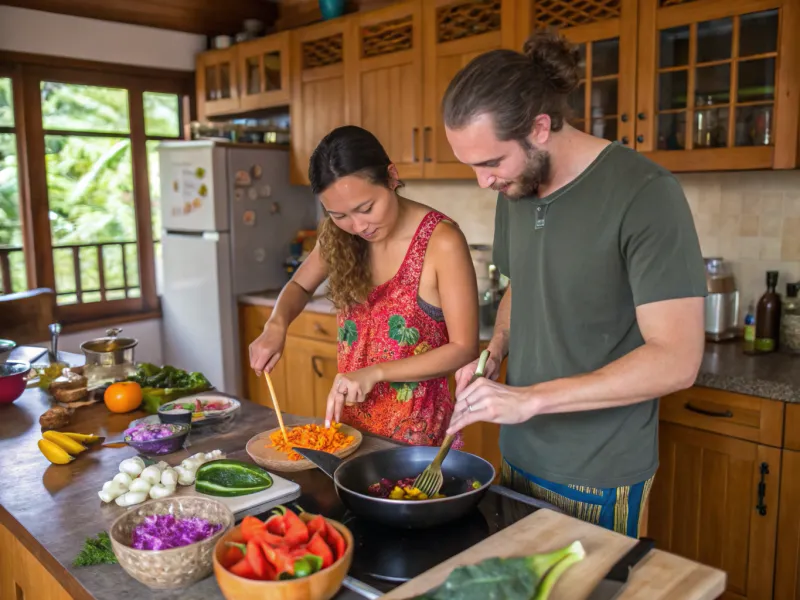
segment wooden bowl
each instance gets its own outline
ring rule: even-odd
[[[176,496],[149,501],[129,509],[114,521],[109,531],[113,551],[123,569],[136,580],[153,589],[174,589],[189,586],[209,576],[213,569],[212,556],[216,543],[235,523],[234,515],[226,505],[214,499],[196,496]],[[144,521],[147,516],[173,514],[177,518],[199,517],[215,524],[222,524],[222,528],[213,535],[201,541],[185,546],[163,550],[141,550],[130,547],[132,532],[135,526]]]
[[[268,470],[287,472],[293,472],[316,468],[315,464],[304,458],[297,461],[289,460],[287,454],[271,447],[270,436],[273,432],[280,431],[279,427],[258,434],[249,440],[246,446],[246,451],[255,463]],[[354,453],[362,443],[363,437],[360,431],[348,425],[342,424],[339,431],[344,434],[354,438],[350,445],[337,451],[333,454],[342,459]]]
[[[244,540],[238,525],[227,532],[216,544],[213,555],[213,567],[217,582],[226,600],[260,600],[264,599],[275,600],[329,600],[334,597],[341,587],[342,583],[350,568],[352,562],[354,541],[352,534],[343,524],[332,520],[325,519],[343,535],[346,545],[346,549],[344,555],[328,567],[306,577],[292,580],[272,581],[253,580],[237,576],[222,565],[221,561],[228,548],[226,541],[242,543]],[[300,518],[307,522],[314,517],[306,513],[300,513]]]

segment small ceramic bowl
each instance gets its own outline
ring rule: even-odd
[[[175,407],[173,403],[159,407],[158,412],[158,418],[163,423],[180,423],[190,425],[192,421],[193,414],[191,410]]]
[[[28,375],[31,370],[31,365],[25,361],[8,361],[0,365],[0,405],[11,404],[20,397],[25,390]]]
[[[149,501],[131,508],[114,521],[109,531],[113,551],[123,569],[132,577],[152,589],[175,589],[189,586],[209,576],[213,569],[213,554],[217,543],[235,523],[234,515],[226,505],[214,499],[195,496],[172,496],[167,498]],[[198,517],[214,524],[221,524],[222,528],[210,537],[190,545],[164,550],[140,550],[131,547],[133,530],[150,515],[169,515],[181,518]]]
[[[241,527],[237,525],[218,540],[213,555],[213,567],[217,582],[226,600],[251,600],[255,599],[286,600],[329,600],[337,594],[352,564],[354,540],[351,531],[341,523],[328,519],[329,523],[341,533],[347,546],[344,555],[331,565],[307,577],[274,581],[261,581],[240,577],[230,572],[222,562],[228,550],[227,542],[243,542]],[[300,513],[300,518],[307,522],[314,518],[307,513]]]
[[[153,440],[143,441],[139,441],[133,440],[129,434],[125,435],[123,439],[126,444],[132,447],[145,456],[158,456],[172,453],[181,450],[191,429],[191,425],[176,423],[167,425],[175,430],[173,434]],[[144,425],[151,428],[154,425]]]

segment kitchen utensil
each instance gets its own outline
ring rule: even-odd
[[[206,495],[196,491],[193,486],[179,486],[179,492],[204,497],[211,497],[227,506],[234,514],[238,520],[248,514],[257,515],[269,510],[275,506],[296,500],[301,494],[301,486],[296,483],[270,472],[274,483],[267,489],[257,492],[240,496],[227,497]]]
[[[269,373],[265,371],[264,376],[267,382],[274,409],[275,409],[283,437],[287,445],[289,444],[288,438],[275,392]]]
[[[612,600],[618,597],[627,583],[630,572],[655,546],[654,540],[647,538],[642,538],[611,568],[604,578],[593,591],[587,600]]]
[[[341,587],[352,562],[354,547],[354,539],[348,528],[340,523],[327,518],[328,523],[340,532],[346,542],[346,549],[343,555],[328,567],[308,576],[295,579],[273,580],[257,580],[240,577],[230,572],[223,562],[229,550],[228,542],[242,543],[244,539],[241,533],[241,526],[237,525],[219,539],[213,553],[213,568],[216,579],[224,597],[230,600],[239,599],[273,598],[277,600],[329,600],[334,597]],[[300,512],[300,518],[307,522],[314,518],[308,512]]]
[[[16,348],[16,344],[13,340],[0,339],[0,354],[2,354],[10,352]]]
[[[51,340],[51,347],[50,351],[49,356],[51,362],[59,362],[58,357],[58,339],[62,329],[60,323],[53,323],[48,326],[49,331]]]
[[[446,457],[455,438],[455,435],[447,435],[444,440],[440,449],[433,461],[416,479],[413,486],[431,498],[439,492],[443,483],[443,477],[441,468],[442,462]],[[483,375],[486,363],[490,355],[489,350],[485,350],[481,353],[477,367],[469,383],[470,384]]]
[[[383,596],[383,592],[351,576],[346,576],[342,582],[342,586],[355,592],[361,596],[370,600],[375,600]]]
[[[721,258],[704,258],[706,273],[707,291],[704,316],[706,337],[707,341],[716,342],[735,338],[738,334],[739,292],[736,287],[736,282],[729,265]]]
[[[306,459],[296,460],[289,460],[287,454],[274,448],[269,436],[280,428],[274,428],[258,434],[249,440],[246,446],[246,451],[253,461],[264,468],[284,472],[296,472],[315,468],[315,464]],[[344,434],[354,438],[350,445],[335,452],[334,455],[342,459],[350,455],[358,449],[362,442],[363,438],[362,434],[356,429],[347,425],[341,424],[339,431]]]
[[[492,465],[478,456],[460,451],[451,451],[442,464],[445,480],[441,491],[446,497],[426,500],[395,500],[368,495],[368,487],[384,478],[396,481],[419,473],[433,460],[439,449],[428,446],[406,446],[367,453],[345,461],[330,453],[295,447],[295,451],[307,458],[333,479],[337,493],[343,504],[356,515],[398,528],[425,528],[443,524],[463,517],[476,507],[487,491],[496,474]],[[474,489],[468,482],[473,479],[481,485]]]
[[[235,522],[234,515],[222,502],[206,497],[174,495],[164,499],[152,500],[130,508],[113,522],[109,530],[112,549],[123,569],[132,577],[152,589],[174,589],[187,587],[207,577],[212,571],[212,555],[219,540],[223,538]],[[149,516],[173,514],[176,518],[201,518],[213,524],[221,524],[222,528],[210,537],[189,545],[163,550],[139,550],[131,547],[131,537],[134,528]]]
[[[563,573],[549,596],[549,600],[585,600],[612,566],[637,542],[632,538],[546,508],[542,508],[434,567],[383,596],[384,600],[403,600],[421,595],[442,584],[456,566],[475,564],[492,557],[517,557],[549,552],[566,546],[575,541],[580,541],[586,551],[586,556]],[[726,573],[720,570],[671,553],[656,550],[632,573],[623,597],[653,600],[714,600],[725,591]]]
[[[106,331],[106,337],[90,340],[81,344],[81,348],[86,358],[86,365],[113,366],[127,364],[133,365],[134,359],[134,350],[138,343],[138,339],[118,337],[122,330],[117,328],[113,328]]]
[[[195,405],[193,410],[189,411],[189,421],[185,421],[185,413],[182,420],[179,416],[177,422],[190,422],[193,427],[197,427],[218,424],[232,418],[235,413],[241,409],[241,403],[233,397],[204,393],[199,396],[187,396],[183,398],[165,403],[158,408],[158,417],[162,422],[166,416],[168,423],[170,417],[182,414],[178,413],[168,414],[173,410],[182,405]],[[218,410],[205,407],[215,404],[226,404],[225,408]]]
[[[14,360],[0,364],[0,405],[10,404],[20,397],[25,390],[27,377],[31,369],[31,365],[27,362]]]

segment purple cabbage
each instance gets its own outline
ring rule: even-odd
[[[195,517],[177,519],[172,515],[151,515],[146,517],[145,521],[136,526],[132,533],[132,547],[141,550],[163,550],[190,545],[208,538],[212,536],[222,528],[222,524],[212,524],[204,519]]]
[[[140,423],[134,427],[127,429],[124,433],[125,436],[130,436],[131,441],[143,442],[156,440],[170,436],[174,434],[176,430],[174,426],[167,424],[150,424]]]
[[[409,487],[413,487],[416,478],[412,477],[408,477],[395,481],[393,481],[387,478],[383,478],[377,483],[372,484],[368,488],[368,494],[377,497],[384,498],[388,498],[390,493],[394,488],[395,486],[403,488]]]

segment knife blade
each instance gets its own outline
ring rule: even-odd
[[[628,581],[629,575],[633,569],[655,546],[654,540],[649,538],[642,538],[612,567],[588,597],[587,600],[612,600],[619,597]]]

